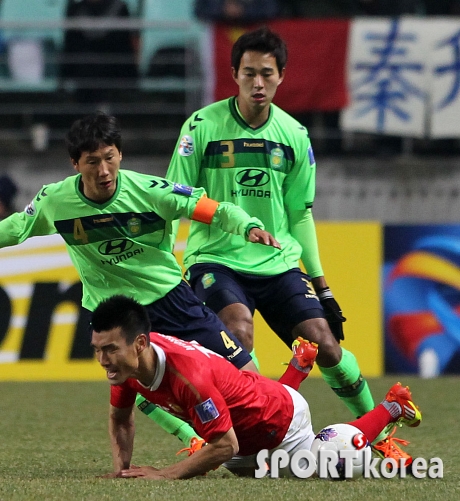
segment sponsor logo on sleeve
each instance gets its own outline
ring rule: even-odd
[[[173,193],[182,194],[182,195],[191,196],[193,191],[193,187],[183,185],[178,183],[174,183],[173,186]]]
[[[195,406],[195,409],[202,423],[204,424],[211,421],[215,419],[220,415],[211,397],[205,401]]]
[[[193,142],[193,138],[189,135],[185,135],[181,138],[179,146],[178,151],[181,156],[189,156],[193,154],[194,150]]]
[[[27,215],[30,216],[34,216],[36,213],[36,209],[33,201],[31,201],[25,208],[24,210]]]
[[[309,146],[308,150],[308,154],[310,165],[314,165],[315,164],[315,160],[313,150],[311,146]]]

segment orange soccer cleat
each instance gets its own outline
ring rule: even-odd
[[[421,423],[422,415],[419,409],[412,400],[412,396],[409,387],[403,386],[398,382],[390,388],[385,398],[386,401],[398,403],[401,407],[401,417],[398,419],[397,424],[402,423],[410,427],[417,427]]]
[[[294,362],[299,370],[312,369],[317,355],[318,350],[318,346],[317,344],[304,339],[302,337],[298,337],[293,343],[292,346],[293,358],[292,362]]]

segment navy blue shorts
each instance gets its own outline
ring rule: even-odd
[[[151,322],[153,331],[174,336],[186,341],[195,340],[203,346],[223,356],[239,369],[252,360],[249,354],[239,341],[225,326],[215,313],[198,299],[186,282],[182,281],[164,297],[150,304],[145,306]]]
[[[256,308],[270,327],[290,349],[293,340],[292,329],[302,321],[315,318],[325,318],[323,309],[314,291],[310,277],[297,268],[288,271],[278,275],[266,276],[237,272],[225,266],[212,263],[192,265],[186,274],[196,295],[209,307],[217,313],[226,306],[236,303],[241,303],[247,306],[253,316]]]

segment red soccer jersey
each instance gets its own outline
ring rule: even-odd
[[[194,342],[190,343],[171,336],[151,333],[150,338],[158,357],[158,365],[155,378],[150,388],[146,388],[135,379],[129,379],[121,385],[111,386],[111,405],[120,408],[129,407],[135,403],[136,394],[139,393],[152,402],[184,420],[190,422],[198,434],[208,442],[218,434],[227,432],[233,425],[239,444],[239,455],[247,455],[256,453],[262,449],[271,449],[279,445],[286,434],[293,416],[293,404],[291,396],[282,384],[255,373],[238,370],[224,358]]]

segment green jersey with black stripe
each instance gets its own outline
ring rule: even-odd
[[[294,212],[311,208],[314,200],[316,167],[307,129],[278,107],[272,104],[267,122],[257,129],[250,128],[237,109],[236,97],[211,104],[193,114],[184,124],[166,176],[170,180],[189,185],[204,187],[210,197],[216,200],[232,202],[262,221],[266,228],[281,244],[281,250],[266,246],[250,246],[243,238],[192,222],[184,258],[185,267],[198,263],[212,262],[227,266],[237,271],[265,275],[274,275],[299,266],[299,261],[302,251],[300,244],[290,233],[289,216]]]
[[[0,248],[18,244],[30,237],[59,233],[63,238],[72,261],[78,272],[83,285],[82,305],[91,311],[104,299],[115,294],[122,294],[132,297],[142,304],[149,304],[164,296],[181,282],[182,271],[173,254],[173,236],[172,221],[183,217],[191,218],[198,201],[205,193],[204,188],[193,188],[177,184],[158,177],[120,169],[115,194],[105,203],[100,204],[90,201],[79,190],[80,174],[69,177],[60,182],[44,186],[23,212],[14,214],[0,222]],[[222,202],[217,208],[210,225],[245,237],[248,228],[255,226],[263,228],[262,222],[250,217],[241,208]]]

